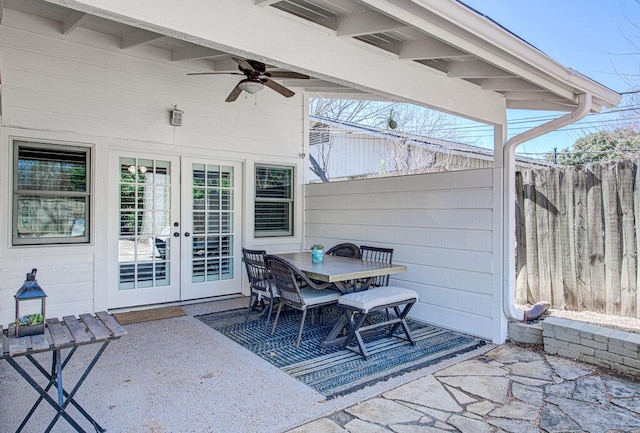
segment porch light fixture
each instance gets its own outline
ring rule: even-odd
[[[182,126],[182,123],[183,111],[178,109],[176,104],[172,110],[170,110],[170,124],[173,126]]]
[[[242,90],[250,94],[254,94],[263,89],[265,85],[258,79],[252,79],[249,78],[241,80],[238,84],[238,87]]]

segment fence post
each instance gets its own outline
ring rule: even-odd
[[[562,173],[559,169],[552,167],[547,172],[547,209],[549,229],[549,257],[551,292],[551,298],[548,300],[554,308],[563,309],[565,306],[563,288],[563,262],[562,257],[564,253],[562,249],[561,213],[560,211],[561,193],[560,193]]]
[[[575,198],[575,242],[576,264],[576,284],[577,288],[576,299],[578,311],[593,311],[593,300],[591,292],[591,284],[589,238],[587,187],[587,171],[585,167],[581,166],[575,170],[575,186],[574,190]]]
[[[621,290],[620,301],[620,315],[628,317],[635,317],[637,306],[637,299],[636,270],[637,264],[635,230],[634,226],[633,185],[634,181],[633,176],[633,165],[631,161],[621,161],[616,164],[616,174],[618,194],[621,216],[621,234],[622,239],[621,244],[622,249],[621,266],[621,275],[620,286]]]
[[[549,207],[547,183],[547,170],[535,170],[535,191],[536,217],[538,263],[539,300],[544,301],[552,302],[550,250],[551,242],[549,228],[549,215],[550,211]]]
[[[606,305],[605,310],[607,314],[620,314],[621,276],[621,253],[620,242],[621,232],[620,228],[616,173],[616,163],[609,163],[604,166],[602,170],[602,186],[603,200],[605,256],[605,299]]]
[[[577,247],[575,222],[576,224],[576,215],[574,201],[574,193],[577,193],[575,186],[576,166],[568,166],[563,171],[561,190],[561,197],[558,205],[561,217],[561,227],[560,231],[561,235],[562,251],[561,257],[562,263],[562,280],[565,308],[573,310],[578,309],[578,291],[576,277],[577,272],[576,267],[576,253]]]
[[[604,313],[606,308],[605,291],[605,274],[603,229],[602,206],[602,186],[601,182],[602,174],[602,167],[598,164],[590,164],[587,168],[587,216],[589,244],[589,255],[591,282],[590,288],[593,301],[591,311]]]

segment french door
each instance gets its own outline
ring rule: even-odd
[[[181,266],[181,295],[183,300],[240,293],[241,261],[241,240],[239,232],[241,225],[241,213],[239,207],[241,192],[241,164],[216,161],[206,161],[182,158],[182,219],[183,224]]]
[[[117,308],[198,299],[241,292],[240,251],[240,221],[241,167],[239,163],[186,158],[122,156],[118,156],[118,198],[117,267],[114,271],[116,283],[110,285],[109,308]]]

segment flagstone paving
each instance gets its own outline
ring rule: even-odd
[[[375,433],[382,432],[409,433],[456,432],[469,433],[510,432],[517,433],[540,432],[556,433],[565,432],[621,432],[640,433],[640,380],[601,372],[595,367],[508,344],[497,347],[481,356],[456,364],[333,414],[289,431],[289,433]]]

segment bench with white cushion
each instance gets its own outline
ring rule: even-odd
[[[401,326],[410,343],[415,344],[406,321],[406,316],[413,305],[418,299],[418,295],[414,290],[393,286],[383,286],[339,296],[338,306],[342,308],[344,313],[341,321],[336,324],[322,346],[324,347],[336,345],[347,348],[354,338],[357,340],[359,352],[367,359],[369,355],[363,339],[363,333],[378,328],[390,326],[387,336],[392,336],[397,329]],[[366,320],[372,313],[393,308],[396,316],[386,314],[386,320],[365,325]],[[346,331],[346,336],[338,336]],[[404,308],[400,309],[403,304]]]

